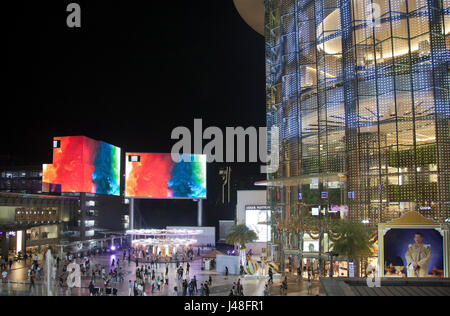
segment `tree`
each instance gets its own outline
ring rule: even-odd
[[[231,229],[231,233],[227,236],[226,241],[227,244],[234,245],[239,245],[241,250],[247,249],[246,248],[246,244],[250,242],[252,242],[258,239],[258,235],[252,230],[251,230],[245,225],[234,225]]]
[[[372,244],[370,236],[370,231],[362,224],[344,220],[342,220],[335,225],[333,232],[339,237],[332,241],[332,245],[333,251],[339,253],[339,256],[343,256],[348,258],[349,262],[354,262],[356,270],[354,275],[359,276],[360,274],[359,263],[362,258],[371,256],[372,252],[371,248]]]
[[[240,251],[241,264],[245,266],[245,259],[246,261],[245,254],[246,244],[254,241],[258,239],[258,235],[254,231],[249,229],[246,225],[235,225],[231,228],[231,232],[226,239],[226,243],[231,245],[239,245]]]

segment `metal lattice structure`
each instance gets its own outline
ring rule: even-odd
[[[450,29],[450,0],[266,0],[267,119],[269,127],[276,126],[280,128],[280,169],[268,179],[278,184],[269,188],[271,201],[275,212],[284,217],[298,210],[300,202],[309,205],[347,205],[349,219],[375,225],[398,217],[406,211],[416,211],[442,222],[450,217],[450,95],[449,91]]]

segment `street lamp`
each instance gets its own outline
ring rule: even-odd
[[[330,259],[330,278],[333,278],[334,273],[333,272],[333,257],[338,257],[339,255],[338,253],[331,251],[332,252],[328,252],[325,254],[329,255]]]

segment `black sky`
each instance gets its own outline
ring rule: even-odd
[[[21,165],[51,163],[51,139],[55,136],[84,135],[116,145],[127,151],[158,152],[169,152],[174,142],[170,140],[171,131],[178,126],[192,127],[194,118],[203,118],[205,126],[265,126],[264,38],[245,24],[234,7],[232,0],[199,0],[145,1],[123,1],[117,2],[99,0],[77,1],[82,7],[82,29],[71,29],[66,26],[66,7],[71,1],[20,1],[3,11],[11,21],[8,28],[6,101],[2,106],[2,141],[0,163]],[[258,169],[241,166],[240,170],[252,172]]]
[[[2,127],[8,145],[0,147],[3,154],[13,155],[17,163],[33,164],[52,160],[49,145],[53,136],[84,135],[106,141],[131,151],[168,152],[173,144],[170,138],[171,131],[178,126],[192,126],[194,118],[203,118],[205,126],[265,126],[264,63],[264,39],[247,26],[237,12],[231,0],[152,1],[144,6],[141,1],[124,1],[118,2],[90,0],[78,2],[82,9],[82,29],[71,29],[66,26],[66,5],[72,1],[31,1],[18,3],[7,13],[15,19],[8,37],[8,80],[11,87],[6,91],[11,97],[2,112],[6,109],[8,120],[2,120]]]

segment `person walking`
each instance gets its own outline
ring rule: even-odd
[[[269,276],[269,284],[272,283],[273,283],[273,271],[271,267],[270,267],[268,272]]]
[[[312,294],[312,283],[311,276],[312,275],[308,274],[308,290],[307,294],[310,295]]]
[[[31,293],[32,289],[35,289],[35,283],[33,274],[31,274],[30,277],[30,285],[29,290]]]

